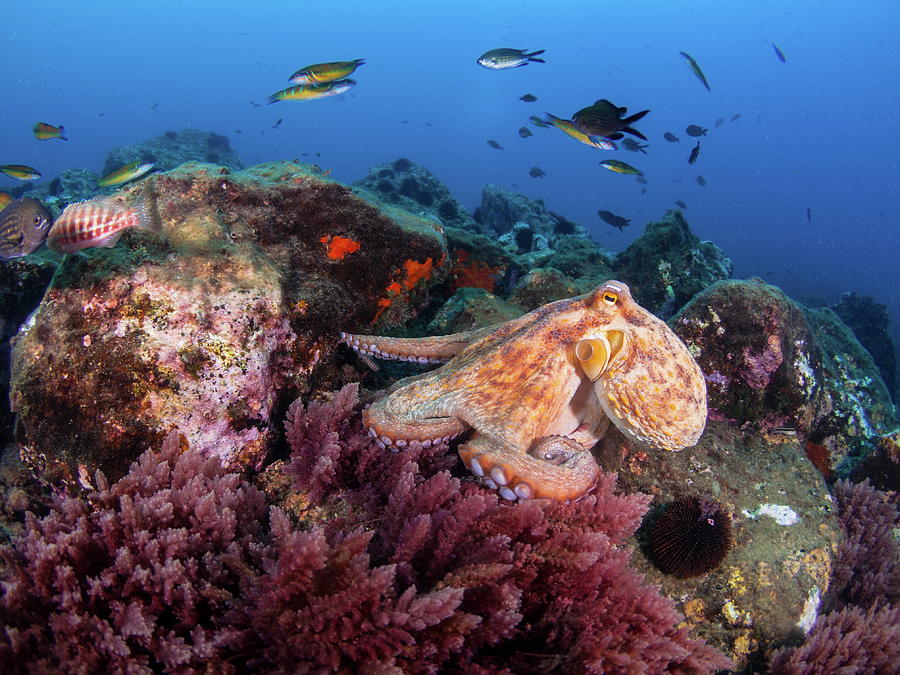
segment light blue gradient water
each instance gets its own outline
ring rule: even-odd
[[[735,277],[757,275],[798,297],[810,294],[835,303],[843,290],[872,295],[891,309],[895,341],[900,333],[900,297],[898,265],[900,61],[897,57],[900,5],[894,2],[778,1],[750,2],[593,1],[325,2],[100,1],[40,3],[8,0],[0,11],[3,21],[0,163],[30,163],[50,179],[65,168],[84,167],[99,173],[109,148],[190,126],[227,135],[246,164],[321,152],[317,162],[347,183],[364,176],[369,165],[405,156],[428,167],[472,210],[485,183],[495,183],[544,199],[548,207],[591,228],[598,243],[615,251],[624,247],[679,198],[688,204],[686,215],[696,234],[719,244],[736,263]],[[650,154],[608,153],[582,146],[552,128],[521,140],[515,130],[546,110],[564,118],[598,98],[651,113],[636,126],[651,139]],[[366,58],[351,93],[321,101],[250,106],[285,86],[292,71],[313,62]],[[505,71],[488,71],[474,64],[481,52],[500,46],[546,50],[546,63]],[[633,178],[606,172],[597,163],[611,156],[637,165],[650,180],[645,196]],[[36,120],[65,126],[72,140],[37,142],[30,131]],[[696,166],[686,164],[693,142],[683,131],[692,122],[710,129]],[[601,207],[633,219],[632,227],[620,233],[596,218]],[[713,91],[707,93],[677,52],[690,52],[704,69]],[[536,164],[548,172],[545,179],[529,178],[528,169]],[[661,140],[668,129],[683,139],[679,145]],[[777,60],[769,41],[781,46],[788,63]],[[541,99],[528,105],[516,99],[527,92]],[[503,152],[487,147],[488,137],[504,145]],[[0,190],[18,184],[0,175]],[[697,173],[707,177],[707,188],[695,183]]]

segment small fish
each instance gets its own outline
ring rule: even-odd
[[[606,210],[598,210],[598,216],[607,223],[621,231],[630,224],[630,220]]]
[[[648,181],[642,176],[636,176],[635,181],[636,179],[636,182],[643,185],[647,185]]]
[[[692,165],[695,163],[699,156],[701,147],[701,143],[698,141],[695,147],[691,151],[688,160],[689,164]]]
[[[548,128],[552,126],[543,120],[536,116],[530,116],[529,119],[532,124],[537,127],[544,128]]]
[[[314,100],[337,95],[344,93],[354,86],[356,82],[350,79],[345,79],[318,85],[297,85],[280,91],[268,97],[267,102],[271,104],[283,101],[301,101]]]
[[[600,162],[600,166],[606,169],[619,174],[644,176],[644,175],[641,171],[626,163],[618,160],[607,160]]]
[[[43,122],[39,122],[34,125],[33,130],[34,136],[39,140],[48,140],[57,138],[66,141],[69,139],[65,136],[64,127],[62,126],[54,126]]]
[[[518,131],[518,135],[522,138],[527,138],[533,135],[531,131],[527,128],[523,126],[524,127],[520,127]]]
[[[573,122],[559,118],[549,113],[546,113],[547,117],[546,123],[556,127],[571,137],[580,142],[598,149],[609,150],[617,150],[616,145],[611,141],[603,137],[586,134],[575,126]]]
[[[622,145],[625,150],[647,154],[645,148],[650,146],[647,144],[642,144],[630,138],[625,137],[622,141]]]
[[[490,139],[486,141],[487,145],[491,147],[492,148],[499,150],[503,150],[503,147],[496,141],[492,139]]]
[[[273,129],[275,129],[279,128],[283,121],[282,117],[281,119],[280,117],[272,126]]]
[[[736,113],[738,114],[734,114],[730,119],[730,122],[734,122],[735,121],[741,117],[741,113]]]
[[[540,178],[545,176],[546,174],[540,167],[534,166],[529,171],[529,175],[534,178]]]
[[[643,189],[642,187],[640,194],[642,195],[646,194],[647,190],[645,186]]]
[[[706,135],[708,130],[698,125],[690,124],[686,129],[687,134],[693,137],[698,137]]]
[[[52,216],[42,204],[36,200],[29,197],[24,197],[19,199],[12,200],[0,213],[0,258],[7,260],[28,255],[35,251],[46,239],[53,221]]]
[[[519,100],[525,102],[534,102],[538,100],[539,99],[535,96],[529,93],[519,97]]]
[[[706,186],[707,183],[705,178],[702,175],[698,175],[696,178],[697,183],[701,186]]]
[[[675,200],[675,202],[674,203],[682,209],[686,209],[687,207],[686,203],[684,201],[680,200]]]
[[[811,218],[812,220],[811,212],[811,208],[807,208],[806,210],[806,214],[807,220],[809,225],[811,225]]]
[[[298,70],[290,77],[289,81],[298,85],[317,85],[344,79],[365,63],[365,59],[357,59],[350,61],[341,61],[315,64],[307,66]]]
[[[604,137],[614,141],[623,137],[623,132],[633,135],[643,140],[647,140],[643,134],[630,126],[651,111],[645,110],[625,118],[622,117],[627,111],[627,107],[619,107],[605,99],[600,99],[590,106],[581,109],[572,116],[572,120],[577,128],[587,134]]]
[[[151,107],[151,110],[153,110],[157,108],[159,104],[159,102],[155,102]]]
[[[26,165],[0,165],[0,172],[19,180],[28,181],[40,179],[42,175],[38,170]]]
[[[724,122],[725,121],[724,118],[717,118],[715,122],[715,128],[719,128]]]
[[[62,253],[71,253],[88,247],[111,247],[115,245],[124,230],[131,227],[136,227],[158,232],[163,228],[156,204],[155,191],[152,180],[146,183],[142,193],[135,204],[129,208],[123,205],[121,201],[108,197],[103,197],[68,205],[52,225],[46,242],[50,249]]]
[[[663,135],[664,139],[668,141],[669,142],[675,143],[680,142],[680,139],[672,133],[670,132],[665,132]]]
[[[15,199],[12,196],[6,193],[0,192],[0,212],[10,203]]]
[[[769,433],[773,435],[793,436],[797,436],[797,432],[796,428],[792,427],[778,427],[770,429]]]
[[[694,74],[702,83],[708,91],[711,91],[710,86],[704,74],[694,58],[685,52],[678,52],[685,60],[691,70]]]
[[[784,54],[780,48],[776,44],[772,43],[772,46],[777,57],[782,63],[786,63],[786,59]]]
[[[483,67],[489,69],[496,70],[512,68],[524,66],[531,62],[545,63],[544,59],[533,58],[545,52],[543,49],[528,53],[527,50],[523,50],[507,48],[499,48],[488,51],[478,58],[476,62]]]
[[[111,172],[97,181],[98,186],[108,186],[119,185],[136,179],[142,176],[154,168],[155,164],[151,163],[142,163],[139,159]]]
[[[248,102],[250,103],[252,107],[261,107],[261,104],[255,102],[251,100]]]

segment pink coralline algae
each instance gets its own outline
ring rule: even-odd
[[[781,338],[777,335],[769,335],[766,340],[766,345],[760,353],[754,353],[748,346],[742,350],[744,364],[744,368],[741,372],[741,376],[751,388],[758,390],[764,389],[769,383],[774,372],[782,365],[784,357],[781,348]]]
[[[458,460],[441,445],[426,449],[415,443],[400,454],[385,452],[366,436],[359,418],[355,384],[338,392],[330,404],[291,405],[286,433],[293,450],[289,473],[298,487],[307,489],[308,514],[332,508],[332,518],[295,523],[277,507],[266,510],[263,493],[186,446],[181,437],[170,436],[159,453],[145,452],[126,477],[110,486],[98,475],[99,488],[86,499],[63,498],[44,519],[29,517],[25,534],[3,550],[0,659],[4,672],[478,672],[710,672],[729,667],[730,661],[677,626],[682,616],[628,565],[629,551],[622,545],[637,527],[649,501],[644,495],[615,495],[613,475],[602,476],[595,492],[577,503],[500,503],[496,495],[450,474]]]

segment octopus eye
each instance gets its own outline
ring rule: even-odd
[[[605,303],[609,305],[615,305],[618,299],[618,294],[611,291],[604,291],[602,298]]]

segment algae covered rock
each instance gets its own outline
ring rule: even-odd
[[[702,241],[693,234],[680,211],[669,210],[661,221],[648,224],[644,233],[627,248],[616,256],[613,262],[614,276],[627,282],[636,300],[649,311],[667,318],[691,299],[694,295],[718,280],[730,278],[734,265],[715,244],[707,241]]]
[[[169,131],[164,134],[136,144],[115,147],[107,154],[102,173],[105,175],[129,163],[136,161],[154,163],[157,170],[168,170],[190,161],[202,162],[225,166],[231,169],[240,169],[243,165],[238,156],[231,148],[227,137],[219,134],[193,129],[186,129],[179,131]]]
[[[574,234],[585,236],[584,228],[573,222],[547,210],[541,199],[531,199],[524,195],[512,192],[497,185],[489,184],[483,188],[481,205],[475,209],[474,218],[490,232],[500,236],[511,230],[516,223],[523,222],[528,224],[533,232],[544,236],[551,243],[557,235]]]
[[[640,550],[631,561],[680,606],[693,632],[731,657],[741,672],[763,670],[769,653],[808,631],[820,610],[819,604],[829,585],[836,547],[843,535],[824,479],[804,455],[799,438],[761,435],[724,422],[710,422],[697,445],[678,452],[653,451],[614,432],[605,436],[596,452],[604,470],[617,472],[619,486],[627,493],[637,491],[653,495],[654,501],[637,538]],[[733,543],[723,562],[711,572],[683,580],[663,573],[655,566],[649,547],[649,533],[660,511],[675,499],[690,496],[705,497],[715,501],[731,514]]]
[[[377,194],[380,199],[414,213],[425,213],[434,216],[444,225],[478,231],[480,227],[462,205],[441,181],[424,167],[405,158],[400,158],[393,162],[379,164],[370,168],[368,175],[353,184]]]
[[[159,212],[166,227],[161,235],[129,230],[114,248],[89,250],[84,256],[66,256],[32,321],[15,337],[11,399],[18,416],[18,437],[24,458],[36,469],[53,465],[73,480],[86,480],[98,466],[115,478],[145,449],[156,444],[175,427],[192,446],[220,458],[227,467],[261,465],[279,431],[281,402],[309,389],[312,369],[333,350],[339,332],[371,325],[383,330],[404,320],[429,300],[428,288],[446,277],[445,238],[434,222],[362,200],[348,188],[296,163],[284,162],[256,166],[237,174],[219,166],[190,164],[154,177]],[[141,185],[123,190],[136,199]]]
[[[742,281],[720,281],[699,294],[671,320],[672,327],[688,346],[706,376],[711,418],[750,424],[764,432],[781,427],[793,428],[806,443],[805,450],[824,474],[847,475],[859,458],[870,452],[877,437],[895,425],[895,412],[876,367],[869,356],[833,312],[809,310],[792,301],[777,288],[758,280]]]
[[[880,371],[885,383],[895,402],[900,401],[900,390],[898,386],[897,358],[895,346],[890,336],[889,324],[890,320],[887,308],[884,304],[876,302],[871,296],[860,296],[853,292],[843,293],[839,303],[830,307],[844,323],[851,328],[862,346],[869,352]]]
[[[519,280],[507,301],[520,307],[527,312],[554,301],[575,296],[580,292],[575,282],[559,270],[551,268],[535,268]]]
[[[490,325],[505,323],[518,317],[523,313],[519,307],[510,304],[482,288],[463,287],[458,289],[444,304],[428,326],[428,335],[444,335]]]

